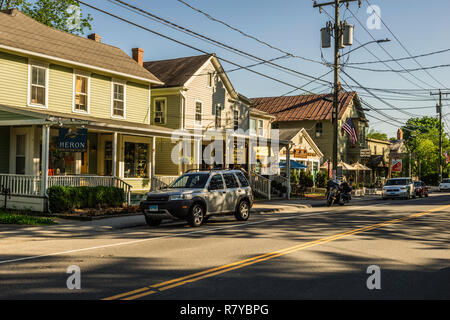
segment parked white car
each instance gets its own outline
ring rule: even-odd
[[[450,179],[446,178],[447,179],[443,179],[441,183],[439,185],[439,191],[446,191],[450,190]]]
[[[384,185],[382,191],[382,199],[393,198],[399,198],[408,199],[416,197],[414,186],[411,178],[391,178],[386,181]]]

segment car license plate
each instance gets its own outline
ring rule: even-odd
[[[158,211],[158,205],[149,205],[148,211]]]

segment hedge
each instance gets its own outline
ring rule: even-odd
[[[121,207],[125,201],[125,194],[122,188],[99,186],[95,187],[79,186],[81,187],[63,186],[53,186],[48,189],[49,203],[50,212],[63,212],[75,209],[88,208],[98,208]]]

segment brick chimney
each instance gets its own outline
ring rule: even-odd
[[[400,127],[397,132],[397,140],[403,140],[403,132]]]
[[[132,51],[132,58],[141,66],[143,66],[143,54],[144,50],[141,48],[133,48]]]
[[[101,36],[96,33],[92,33],[94,34],[90,34],[86,37],[89,39],[93,40],[97,42],[101,42]]]

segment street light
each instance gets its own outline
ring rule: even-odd
[[[374,43],[379,43],[390,42],[391,40],[387,38],[385,39],[383,39],[370,41],[359,46],[339,56],[342,57],[346,55],[363,47],[369,44]]]

